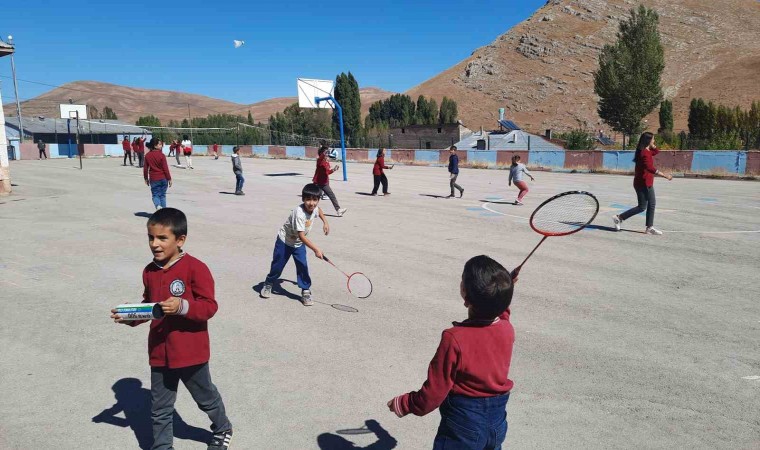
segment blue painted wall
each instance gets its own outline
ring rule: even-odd
[[[269,146],[265,145],[255,145],[253,146],[252,147],[252,153],[257,155],[264,156],[268,156],[268,150]]]
[[[305,151],[305,147],[301,146],[286,146],[286,156],[292,158],[305,158],[306,154]]]
[[[534,165],[545,167],[557,167],[561,168],[564,167],[565,155],[565,151],[531,151],[529,154],[528,163]]]
[[[233,152],[234,145],[220,145],[219,148],[221,155],[231,155]]]
[[[496,165],[497,161],[497,151],[479,151],[467,150],[467,163],[485,163],[489,165]],[[435,160],[438,162],[438,159]]]
[[[694,151],[691,170],[695,172],[723,171],[734,174],[744,174],[746,171],[746,153],[733,151]]]
[[[611,170],[626,170],[633,171],[635,166],[633,161],[634,153],[633,151],[603,151],[603,168]]]
[[[415,150],[415,160],[425,162],[433,162],[437,163],[439,160],[439,152],[430,150]],[[372,157],[371,159],[373,160],[376,158]]]

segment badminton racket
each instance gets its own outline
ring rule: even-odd
[[[356,272],[349,274],[339,268],[323,254],[323,259],[347,277],[347,290],[353,295],[358,298],[366,298],[370,296],[372,292],[372,284],[368,277],[360,272]]]
[[[521,264],[512,271],[513,276],[517,276],[523,266],[545,240],[550,237],[566,236],[577,232],[587,227],[595,218],[599,210],[599,202],[593,194],[583,191],[569,191],[554,196],[545,201],[534,210],[530,218],[530,225],[532,229],[543,237]]]

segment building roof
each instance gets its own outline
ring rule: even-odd
[[[0,40],[0,57],[10,55],[14,53],[15,49],[13,45],[4,42],[4,41]]]
[[[459,123],[451,123],[447,124],[423,125],[418,125],[418,124],[394,127],[389,128],[392,130],[399,130],[403,128],[412,130],[419,129],[436,129],[441,128],[445,130],[449,130],[456,129],[459,127],[466,128],[463,124]]]
[[[466,137],[455,144],[458,149],[465,150],[477,149],[477,141],[481,139],[487,140],[489,150],[528,150],[528,139],[530,136],[530,149],[538,151],[564,151],[563,148],[546,140],[540,136],[531,134],[521,130],[514,130],[509,132],[484,132],[483,134],[476,132]]]
[[[92,120],[79,120],[79,132],[85,134],[140,134],[145,133],[150,134],[148,131],[138,126],[114,120],[96,119]],[[62,119],[39,117],[22,117],[22,123],[25,134],[44,134],[67,133],[67,119]],[[14,117],[6,117],[6,125],[18,131],[18,120]],[[71,125],[72,133],[76,132],[76,120],[72,120]]]

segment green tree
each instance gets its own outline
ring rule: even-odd
[[[594,74],[594,89],[599,98],[597,111],[602,120],[615,130],[627,135],[637,134],[642,128],[641,120],[648,114],[662,101],[661,75],[664,69],[664,53],[658,30],[659,16],[654,10],[641,5],[638,9],[632,9],[628,19],[620,23],[617,43],[604,47],[599,57],[599,68]]]
[[[673,115],[673,109],[672,101],[666,100],[660,103],[659,119],[660,127],[658,132],[668,131],[672,132],[674,124]]]
[[[439,124],[449,124],[456,123],[458,119],[458,109],[457,104],[455,101],[444,96],[441,103],[439,114]]]
[[[103,110],[100,118],[102,119],[111,120],[118,120],[118,118],[115,112],[109,106],[105,106]]]
[[[254,125],[254,122],[252,114],[250,110],[248,111],[247,120],[247,124],[252,125]]]
[[[160,127],[161,123],[158,117],[151,115],[139,117],[136,123],[137,126]],[[182,123],[184,124],[187,119]]]
[[[358,83],[350,71],[348,74],[342,73],[337,76],[334,91],[334,97],[341,106],[343,111],[343,117],[344,131],[347,142],[352,142],[352,139],[356,140],[361,138],[362,131],[361,112],[361,102]],[[337,108],[333,113],[332,119],[336,135],[339,135],[340,128]]]
[[[438,121],[438,114],[439,116],[438,107],[436,101],[433,99],[428,100],[422,94],[418,98],[416,105],[415,119],[414,123],[422,125],[435,125]]]

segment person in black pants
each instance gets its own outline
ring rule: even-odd
[[[464,189],[459,185],[456,182],[459,172],[458,164],[459,162],[458,155],[456,154],[457,146],[451,146],[449,150],[450,150],[450,155],[449,159],[448,170],[450,174],[450,195],[446,198],[453,198],[455,193],[455,189],[458,189],[460,193],[460,199],[463,195]]]
[[[384,148],[380,148],[378,151],[373,169],[374,186],[372,191],[372,195],[376,197],[379,186],[382,182],[383,189],[383,195],[389,195],[388,188],[388,179],[384,173],[384,169],[392,169],[394,166],[386,166],[384,160]]]
[[[41,140],[43,139],[39,139],[37,144],[39,151],[39,159],[47,159],[46,150],[46,144]]]

